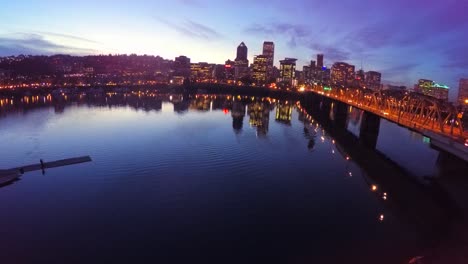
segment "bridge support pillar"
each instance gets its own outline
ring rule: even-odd
[[[346,129],[346,126],[348,116],[348,112],[349,106],[346,104],[342,102],[337,101],[336,103],[335,101],[335,123],[338,127]]]
[[[331,110],[332,100],[331,100],[327,98],[323,97],[321,103],[321,112],[326,114],[329,115]]]
[[[304,97],[303,102],[308,108],[313,110],[314,111],[319,111],[320,109],[321,104],[322,100],[322,97],[313,93],[307,93]]]
[[[378,137],[380,126],[380,117],[374,114],[365,111],[363,114],[362,121],[361,119],[360,134],[359,139],[360,143],[367,147],[374,149],[376,148]]]

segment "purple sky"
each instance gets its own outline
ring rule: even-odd
[[[292,0],[287,1],[263,0],[212,1],[208,0],[151,1],[92,0],[72,1],[45,0],[41,1],[25,0],[20,2],[0,0],[2,23],[0,27],[0,55],[69,53],[76,54],[123,53],[151,54],[171,58],[182,54],[191,57],[193,61],[204,61],[220,63],[234,58],[237,45],[243,41],[248,45],[250,58],[260,53],[263,40],[273,40],[276,45],[276,64],[281,57],[297,57],[300,67],[315,57],[317,53],[325,53],[325,62],[329,66],[336,61],[346,61],[364,69],[381,71],[385,82],[408,85],[414,84],[420,78],[429,78],[452,87],[450,97],[456,97],[459,78],[468,77],[468,0],[394,0],[390,1],[370,0],[310,0],[306,1]]]

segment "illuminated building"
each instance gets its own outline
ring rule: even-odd
[[[317,71],[316,66],[316,62],[312,60],[310,63],[310,65],[307,65],[303,66],[303,71],[305,83],[310,84],[315,80]]]
[[[415,92],[422,93],[422,87],[429,87],[433,85],[434,81],[426,79],[421,79],[417,82],[419,83],[415,86]]]
[[[242,42],[237,48],[237,55],[235,61],[235,79],[238,80],[245,76],[249,74],[249,61],[247,57],[248,57],[248,49],[244,42]]]
[[[274,63],[274,57],[275,47],[274,43],[269,41],[265,41],[263,44],[263,51],[262,55],[266,56],[268,59],[268,65],[272,67]]]
[[[324,55],[322,54],[318,54],[317,57],[317,67],[318,69],[322,69],[324,66]]]
[[[464,109],[468,109],[468,79],[460,79],[459,87],[458,102]]]
[[[254,61],[252,67],[252,74],[254,81],[258,84],[262,84],[266,83],[267,79],[267,75],[269,60],[270,58],[266,55],[258,55],[254,57]]]
[[[369,71],[365,73],[365,82],[366,88],[374,90],[379,90],[381,86],[381,73],[373,71]]]
[[[266,78],[267,80],[271,78],[273,76],[274,56],[275,50],[275,46],[273,42],[269,41],[265,41],[263,44],[263,50],[262,55],[267,56],[268,60],[267,69],[267,73]]]
[[[303,65],[303,69],[304,79],[306,83],[310,83],[312,79],[312,73],[313,71],[310,66],[305,65],[304,67]]]
[[[225,66],[225,78],[227,82],[233,82],[235,79],[235,62],[230,60],[227,60],[225,63],[224,68]]]
[[[422,80],[419,80],[418,88],[419,92],[425,95],[433,97],[441,100],[448,101],[449,89],[449,87],[445,85],[438,84],[433,81],[424,79],[420,79]]]
[[[268,132],[269,126],[269,118],[270,110],[268,104],[263,102],[254,102],[248,105],[249,122],[251,126],[256,128],[257,130],[257,136],[266,136]]]
[[[349,85],[353,84],[354,80],[354,76],[355,66],[344,62],[337,62],[335,63],[334,63],[331,69],[331,82],[335,85],[343,85],[341,86]]]
[[[357,71],[355,75],[355,79],[353,85],[356,87],[362,87],[366,86],[365,83],[365,74],[363,70],[364,69],[361,69]]]
[[[277,105],[276,110],[276,121],[286,124],[291,125],[293,107],[290,103],[286,102],[287,103],[282,103]]]
[[[200,82],[205,82],[211,80],[213,75],[213,66],[205,62],[201,62],[197,63],[192,63],[191,66],[191,74],[190,76],[193,81]]]
[[[288,84],[294,86],[295,82],[296,67],[296,63],[297,59],[291,58],[284,58],[286,59],[280,61],[280,81]]]
[[[174,73],[173,76],[178,77],[188,78],[190,75],[190,69],[191,65],[190,62],[190,58],[189,58],[185,56],[180,56],[175,58],[173,66]]]

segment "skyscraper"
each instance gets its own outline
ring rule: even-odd
[[[460,79],[459,89],[458,100],[459,105],[461,105],[464,109],[468,109],[468,79]]]
[[[294,86],[294,82],[296,75],[296,63],[297,59],[291,58],[284,58],[286,59],[280,61],[280,78],[282,82],[287,83],[293,86]]]
[[[249,75],[249,70],[248,49],[244,42],[242,42],[237,48],[237,55],[235,61],[235,77],[236,81],[237,81],[245,76]]]
[[[268,57],[268,65],[272,67],[274,63],[274,58],[275,46],[273,42],[269,41],[265,41],[263,44],[263,55]]]
[[[264,84],[267,80],[267,74],[269,63],[269,57],[266,55],[258,55],[254,57],[254,61],[252,67],[252,76],[256,83],[259,84]]]
[[[274,58],[275,46],[273,42],[269,41],[265,41],[263,44],[263,50],[262,55],[267,57],[267,61],[266,78],[265,76],[267,82],[269,80],[273,77]]]
[[[324,55],[322,54],[318,54],[317,57],[317,67],[320,71],[323,68],[324,64]]]
[[[248,61],[248,49],[244,42],[242,42],[237,48],[237,55],[235,61]]]

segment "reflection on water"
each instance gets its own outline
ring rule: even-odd
[[[214,255],[230,256],[225,262],[232,263],[271,260],[293,263],[406,263],[415,256],[447,259],[448,252],[463,252],[460,241],[468,237],[463,227],[468,201],[465,188],[467,179],[456,176],[463,173],[464,166],[447,154],[433,149],[420,136],[385,121],[379,123],[377,144],[373,147],[362,143],[360,135],[364,112],[347,107],[344,120],[341,105],[321,103],[317,106],[281,98],[261,98],[242,96],[198,95],[164,95],[148,92],[129,93],[49,94],[43,96],[0,99],[0,139],[2,143],[0,167],[7,168],[36,161],[40,158],[55,159],[83,154],[92,156],[94,163],[47,171],[43,177],[37,174],[26,175],[19,181],[0,189],[0,210],[9,216],[0,218],[0,241],[5,247],[1,258],[7,263],[45,262],[55,258],[66,262],[108,262],[147,259],[164,262],[170,256],[171,262],[218,259]],[[28,243],[33,232],[36,243]]]

